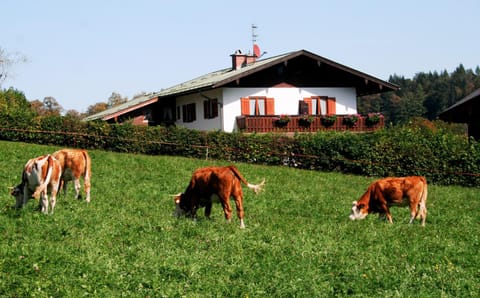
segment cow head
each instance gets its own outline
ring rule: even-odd
[[[190,214],[192,212],[191,211],[186,203],[186,201],[187,201],[184,193],[180,193],[174,196],[175,207],[174,216],[179,217]]]
[[[14,197],[16,201],[15,208],[19,208],[22,207],[23,203],[24,195],[24,184],[23,183],[11,188],[10,194]]]
[[[352,204],[352,206],[351,213],[349,217],[352,220],[360,220],[365,218],[368,214],[368,206],[362,203],[358,203],[357,201],[353,201]]]

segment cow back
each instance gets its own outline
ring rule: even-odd
[[[182,205],[204,206],[211,202],[212,195],[217,195],[222,200],[228,200],[231,194],[241,192],[242,191],[239,178],[235,174],[229,167],[207,167],[195,170],[192,175],[190,182],[182,198]]]
[[[63,170],[63,174],[66,176],[69,176],[64,174],[67,174],[73,176],[73,177],[63,177],[67,180],[70,180],[74,177],[75,178],[77,179],[82,176],[89,177],[91,170],[91,165],[90,158],[86,150],[70,149],[64,149],[56,151],[52,154],[60,163]]]

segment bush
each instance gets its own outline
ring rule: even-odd
[[[469,140],[463,133],[459,134],[433,122],[416,120],[409,125],[392,127],[371,133],[335,132],[321,132],[309,134],[297,134],[292,137],[288,137],[282,134],[256,134],[226,133],[218,131],[206,132],[177,127],[139,127],[131,124],[113,125],[100,121],[83,122],[70,117],[52,116],[31,118],[27,125],[25,119],[14,115],[0,114],[0,139],[53,145],[134,153],[161,155],[174,155],[205,159],[211,159],[272,165],[285,165],[314,170],[339,172],[377,177],[392,176],[425,175],[430,182],[447,185],[454,184],[468,186],[479,186],[480,145],[474,140]]]

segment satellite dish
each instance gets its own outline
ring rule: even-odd
[[[261,54],[259,46],[257,44],[253,44],[253,50],[254,56],[258,58],[258,56],[259,58]]]

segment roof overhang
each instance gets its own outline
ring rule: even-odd
[[[113,119],[122,115],[130,112],[157,102],[158,102],[159,98],[157,97],[153,97],[155,98],[150,98],[150,99],[140,103],[118,111],[114,113],[106,115],[101,119],[106,121],[112,119]]]
[[[478,89],[473,92],[446,109],[439,114],[439,118],[445,121],[460,123],[470,123],[474,120],[478,119],[479,115],[480,107],[480,89]]]

